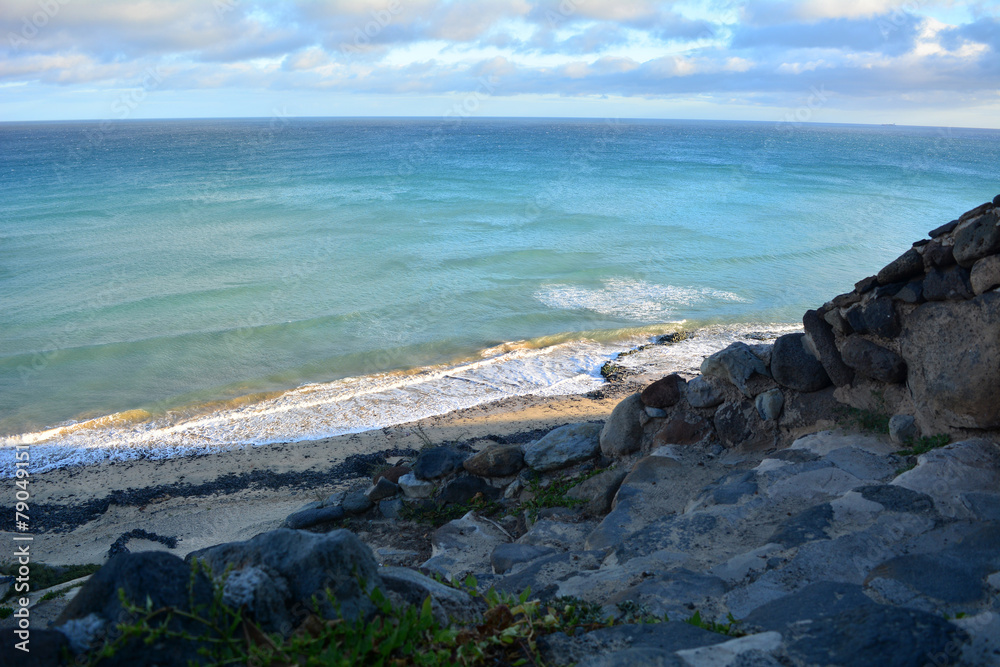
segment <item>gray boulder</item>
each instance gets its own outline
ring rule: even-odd
[[[555,548],[531,544],[515,543],[504,543],[496,546],[490,556],[491,565],[494,573],[499,574],[505,574],[515,567],[556,553]]]
[[[642,430],[640,415],[644,408],[639,393],[630,396],[621,401],[614,409],[600,432],[599,441],[601,451],[606,457],[617,458],[639,450],[641,444]]]
[[[451,480],[444,486],[438,498],[438,502],[449,504],[464,504],[469,502],[477,496],[492,500],[500,496],[501,490],[491,486],[482,478],[477,476],[463,475]]]
[[[495,547],[510,540],[510,536],[493,523],[482,519],[472,511],[461,518],[447,523],[436,530],[431,536],[432,556],[429,560],[422,564],[422,568],[442,575],[447,578],[463,578],[470,574],[482,573]]]
[[[907,378],[907,365],[903,358],[890,350],[857,335],[852,335],[847,338],[841,348],[842,357],[845,364],[864,376],[887,383],[903,383]]]
[[[645,388],[640,394],[643,404],[649,407],[661,409],[671,407],[678,403],[683,393],[685,380],[677,374],[671,374],[654,382]]]
[[[379,477],[377,481],[365,492],[366,496],[373,502],[377,502],[397,495],[400,491],[399,485],[384,477]]]
[[[855,332],[864,334],[868,333],[888,338],[895,337],[900,332],[900,324],[892,298],[887,296],[883,296],[851,307],[845,314],[847,321]]]
[[[536,471],[542,472],[560,469],[595,457],[601,451],[601,443],[600,439],[602,428],[601,424],[583,423],[562,426],[553,430],[524,449],[524,460],[527,466]]]
[[[922,255],[916,250],[911,248],[881,270],[877,275],[878,282],[882,285],[904,281],[923,273],[924,267]]]
[[[516,444],[496,445],[489,446],[467,459],[463,463],[465,470],[475,475],[486,477],[506,477],[518,473],[524,465],[524,458],[521,446]]]
[[[685,387],[685,395],[690,405],[696,408],[711,408],[720,405],[724,400],[724,392],[703,376],[699,375],[692,379]]]
[[[822,363],[805,347],[805,333],[794,333],[781,336],[775,341],[771,356],[770,374],[778,384],[801,392],[819,391],[832,383]]]
[[[815,353],[831,381],[838,386],[850,385],[854,378],[854,373],[849,367],[845,365],[836,344],[832,326],[814,310],[808,310],[803,317],[803,323],[806,337],[805,342]],[[838,313],[834,309],[831,313]]]
[[[284,527],[292,529],[304,529],[341,520],[345,517],[346,513],[344,509],[341,505],[336,505],[332,506],[306,509],[298,511],[288,516],[284,523]]]
[[[368,594],[372,589],[381,585],[377,563],[370,549],[348,530],[337,530],[323,534],[284,529],[278,529],[257,536],[247,541],[223,544],[191,553],[187,556],[188,561],[196,559],[205,561],[216,575],[223,573],[229,565],[235,567],[234,574],[251,567],[267,576],[246,577],[242,594],[246,604],[254,609],[255,618],[263,630],[288,635],[308,614],[316,597],[319,607],[313,611],[328,619],[364,617],[375,611]],[[332,605],[325,594],[328,588],[336,599],[337,607]]]
[[[758,414],[763,421],[777,421],[781,415],[784,402],[784,397],[780,389],[772,389],[757,396],[755,403]]]
[[[988,214],[984,214],[960,226],[955,233],[954,256],[959,265],[965,267],[970,267],[979,259],[1000,251],[1000,221],[995,211]]]
[[[606,470],[571,488],[566,494],[571,498],[586,501],[584,508],[587,514],[594,516],[601,516],[609,512],[614,498],[622,482],[628,474],[627,470],[619,469],[617,470]]]
[[[727,381],[749,397],[753,396],[747,384],[751,377],[756,374],[767,378],[771,377],[766,365],[752,350],[747,344],[740,342],[734,342],[726,348],[707,357],[703,360],[700,370],[703,375],[717,377]]]
[[[713,423],[718,437],[726,447],[739,447],[749,450],[757,450],[773,446],[776,436],[774,424],[762,420],[753,401],[744,401],[725,404],[717,410],[713,418]]]
[[[918,431],[913,415],[898,414],[893,416],[889,421],[889,431],[890,439],[897,445],[902,446],[917,437]]]
[[[973,266],[971,270],[970,282],[974,294],[979,295],[1000,286],[1000,255],[993,255],[978,260]]]
[[[902,355],[909,369],[908,384],[922,426],[937,424],[936,430],[945,430],[950,427],[990,429],[1000,427],[1000,293],[989,292],[968,301],[929,303],[920,306],[908,317],[906,328],[900,340]]]
[[[432,482],[419,479],[411,472],[400,477],[398,481],[399,486],[403,492],[404,496],[411,499],[423,499],[430,498],[434,493],[436,489],[436,485]]]
[[[931,496],[938,510],[944,516],[965,518],[970,514],[962,495],[970,492],[996,492],[1000,487],[1000,446],[986,439],[974,439],[951,444],[945,447],[932,450],[918,457],[918,466],[901,474],[893,480],[891,484]]]
[[[462,468],[466,456],[451,447],[445,446],[440,446],[422,450],[414,463],[412,473],[417,479],[426,480],[434,480],[448,475]]]
[[[438,622],[446,625],[452,622],[467,623],[474,623],[481,620],[481,614],[478,607],[471,597],[465,592],[438,582],[416,571],[401,567],[384,567],[379,570],[385,589],[399,596],[405,604],[413,605],[419,607],[427,598],[431,599],[433,615]]]
[[[974,295],[970,283],[968,270],[958,266],[954,266],[946,269],[935,269],[929,272],[923,282],[922,297],[927,301],[945,301],[969,299]]]

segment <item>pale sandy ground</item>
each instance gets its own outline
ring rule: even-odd
[[[354,454],[366,454],[393,448],[419,448],[424,444],[417,427],[434,443],[509,435],[539,429],[548,429],[568,423],[605,419],[622,396],[610,398],[597,399],[580,396],[511,398],[377,431],[311,441],[258,447],[202,456],[156,461],[144,460],[58,470],[32,477],[32,504],[73,504],[106,497],[110,492],[180,482],[198,485],[230,473],[247,473],[257,470],[284,472],[324,470]],[[69,532],[36,534],[32,547],[34,561],[55,565],[104,562],[109,547],[122,534],[136,528],[179,539],[177,548],[168,550],[181,556],[197,549],[229,541],[242,540],[279,526],[286,516],[310,501],[321,499],[353,480],[341,483],[306,489],[269,489],[251,488],[229,494],[157,498],[143,506],[111,506],[102,516]],[[158,543],[134,539],[128,543],[129,550],[167,549]],[[8,542],[13,534],[0,532],[0,539]]]

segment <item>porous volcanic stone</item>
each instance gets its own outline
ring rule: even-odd
[[[936,269],[929,271],[923,282],[923,296],[926,301],[947,301],[968,299],[974,296],[969,280],[969,271],[959,266],[954,266],[947,269]]]
[[[949,233],[955,229],[959,223],[959,219],[955,219],[936,228],[930,231],[928,235],[933,239],[935,239]]]
[[[602,428],[600,424],[583,423],[562,426],[553,430],[524,449],[524,462],[533,470],[542,472],[559,469],[595,457],[600,451],[600,436]]]
[[[992,255],[978,260],[972,267],[970,279],[972,290],[975,295],[980,295],[996,287],[1000,286],[1000,256],[996,255]]]
[[[493,445],[486,448],[464,461],[464,467],[469,473],[486,477],[504,477],[518,473],[524,465],[524,458],[521,446],[516,444]]]
[[[902,355],[910,369],[908,383],[913,400],[919,412],[943,425],[968,428],[1000,428],[1000,293],[993,291],[966,301],[928,303],[920,306],[908,317],[906,328],[900,339]]]
[[[982,216],[959,229],[955,234],[954,256],[959,265],[965,267],[971,267],[978,259],[1000,251],[1000,220],[995,212]]]
[[[455,449],[447,446],[440,446],[426,449],[420,452],[413,466],[413,474],[417,479],[432,480],[448,475],[460,469],[466,457]]]
[[[683,393],[685,380],[677,374],[670,374],[646,387],[640,394],[643,404],[649,407],[661,409],[671,407],[678,403]]]
[[[877,278],[880,285],[885,285],[907,280],[923,273],[924,268],[923,257],[919,252],[911,248],[885,267],[878,273]]]
[[[641,445],[642,429],[640,421],[640,413],[644,408],[639,394],[637,393],[626,398],[615,407],[600,433],[600,450],[605,456],[616,458],[637,451]]]
[[[841,348],[842,357],[845,364],[865,376],[887,383],[903,383],[907,377],[907,365],[902,357],[888,349],[861,337],[856,334],[848,337]]]
[[[898,335],[900,328],[899,322],[891,297],[882,297],[871,300],[867,303],[851,307],[846,313],[846,319],[856,333],[869,333],[888,338]]]
[[[819,357],[820,362],[825,370],[830,380],[838,386],[844,386],[850,384],[854,378],[854,372],[844,363],[840,353],[836,346],[834,333],[829,323],[814,310],[808,310],[803,317],[803,322],[805,333]]]
[[[301,510],[289,515],[284,522],[284,527],[292,529],[303,529],[322,524],[340,520],[344,518],[345,512],[343,506],[339,505],[325,507]]]
[[[953,252],[953,244],[949,238],[947,244],[944,239],[935,239],[925,247],[923,255],[924,263],[927,268],[939,267],[944,268],[955,264],[955,260]]]
[[[890,439],[896,444],[901,446],[917,437],[918,430],[915,422],[915,418],[911,415],[899,414],[893,416],[889,421],[889,431]]]
[[[699,375],[686,384],[685,390],[685,394],[689,404],[693,407],[698,408],[710,408],[715,407],[722,403],[724,399],[723,392],[710,381],[703,376]]]
[[[739,447],[754,450],[774,444],[774,432],[767,428],[764,421],[760,417],[753,401],[745,400],[737,403],[726,403],[716,411],[713,420],[717,435],[726,447]]]
[[[771,375],[779,385],[803,392],[817,391],[829,385],[831,381],[820,361],[807,350],[804,344],[805,334],[801,333],[785,334],[776,339],[771,356]]]
[[[877,276],[870,276],[859,281],[855,285],[855,292],[860,295],[865,293],[873,289],[878,286],[878,281]]]

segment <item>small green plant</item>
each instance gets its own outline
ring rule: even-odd
[[[628,624],[648,624],[662,622],[667,619],[663,617],[652,614],[646,605],[630,600],[626,600],[615,605],[622,614],[622,622]]]
[[[897,451],[896,454],[903,456],[917,456],[938,448],[945,446],[951,442],[951,437],[945,433],[933,436],[923,436],[915,440],[912,439],[907,442],[909,448]]]
[[[533,495],[531,499],[521,504],[520,509],[526,511],[531,521],[535,521],[541,509],[553,507],[574,507],[587,503],[584,499],[573,498],[567,495],[568,490],[591,478],[607,469],[596,469],[575,478],[560,478],[552,480],[549,485],[543,487],[540,480],[537,476],[529,482],[528,491]]]
[[[692,616],[685,620],[685,622],[700,628],[713,632],[729,636],[736,637],[745,636],[746,633],[738,629],[739,622],[731,613],[727,614],[727,623],[723,623],[715,621],[708,621],[703,619],[698,609]]]
[[[889,432],[889,423],[891,416],[886,406],[883,392],[877,390],[872,392],[875,409],[861,409],[844,406],[837,406],[834,410],[834,415],[839,423],[856,428],[863,431],[886,436]]]
[[[404,504],[400,511],[400,517],[407,520],[438,526],[461,517],[471,511],[475,511],[479,514],[485,516],[494,516],[500,513],[503,508],[499,503],[486,498],[481,494],[477,494],[474,498],[467,503],[457,504],[436,504],[425,506],[413,506]]]

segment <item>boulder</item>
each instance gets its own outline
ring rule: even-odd
[[[993,255],[978,260],[973,266],[971,272],[970,281],[972,290],[975,295],[979,295],[1000,286],[1000,255]]]
[[[897,414],[892,417],[889,421],[889,435],[893,443],[902,447],[917,437],[918,431],[913,415]]]
[[[552,547],[518,543],[506,543],[495,546],[490,558],[492,569],[495,574],[505,574],[515,567],[548,556],[554,555],[557,551]]]
[[[338,521],[344,518],[346,513],[342,505],[335,505],[326,507],[312,508],[298,511],[288,516],[283,524],[285,528],[294,529],[304,529],[319,525]]]
[[[953,252],[953,239],[935,239],[925,247],[923,255],[925,266],[928,269],[936,267],[945,268],[956,264]]]
[[[705,376],[699,375],[686,384],[685,389],[685,395],[689,404],[693,407],[698,408],[712,408],[721,404],[724,400],[724,392]]]
[[[636,451],[641,447],[642,427],[640,421],[640,414],[644,408],[639,393],[630,396],[621,401],[614,409],[600,432],[599,440],[601,453],[614,459]]]
[[[697,414],[691,413],[679,413],[662,425],[654,437],[653,445],[657,447],[669,444],[686,445],[693,444],[700,441],[707,435],[711,434],[712,426],[709,421]]]
[[[955,233],[954,256],[959,265],[967,268],[972,266],[977,260],[1000,251],[1000,219],[995,211],[987,214],[983,214],[958,228]]]
[[[706,376],[713,376],[727,381],[749,397],[753,396],[748,388],[747,383],[750,378],[756,374],[770,379],[770,374],[765,364],[752,350],[747,344],[740,342],[734,342],[724,349],[705,358],[700,366],[701,373]]]
[[[432,557],[420,567],[448,578],[463,578],[468,575],[482,572],[495,547],[510,540],[510,536],[493,523],[482,519],[471,511],[461,518],[448,522],[433,532],[431,537]]]
[[[820,361],[805,347],[805,333],[794,333],[781,336],[775,341],[771,356],[770,374],[779,385],[803,392],[817,391],[831,384],[831,380]]]
[[[582,423],[562,426],[553,430],[524,449],[524,463],[534,471],[542,472],[560,469],[595,457],[601,450],[600,438],[602,430],[601,424]]]
[[[923,282],[922,295],[925,301],[939,301],[962,300],[968,299],[974,296],[969,279],[969,271],[959,266],[954,266],[947,269],[934,269],[929,272]]]
[[[606,514],[610,511],[613,500],[622,482],[628,474],[628,470],[620,469],[609,469],[598,474],[569,489],[567,496],[576,499],[586,501],[584,508],[585,512],[592,516],[601,516]]]
[[[345,512],[356,515],[362,514],[370,509],[374,504],[372,499],[362,490],[357,490],[347,493],[343,501],[343,507]]]
[[[717,410],[713,418],[716,434],[726,447],[739,447],[750,450],[755,450],[773,446],[775,441],[775,433],[773,428],[768,428],[757,412],[756,405],[750,400],[725,404]]]
[[[372,502],[377,502],[394,496],[401,491],[398,484],[385,477],[379,477],[376,483],[371,486],[365,493]]]
[[[884,296],[852,306],[845,314],[847,321],[856,333],[872,334],[888,338],[895,337],[900,332],[900,323],[891,297]]]
[[[924,301],[923,290],[923,280],[915,280],[907,284],[901,289],[893,295],[893,299],[900,302],[910,304],[917,304]]]
[[[876,275],[880,286],[907,280],[923,273],[924,269],[923,256],[916,250],[911,248],[885,267]]]
[[[398,483],[405,497],[412,499],[424,499],[429,498],[435,494],[436,486],[433,482],[417,479],[414,473],[410,472],[400,477]]]
[[[373,483],[377,483],[380,478],[384,478],[394,483],[398,483],[399,478],[412,470],[409,466],[401,465],[396,465],[385,469],[379,472],[374,476]]]
[[[422,450],[414,463],[412,474],[419,480],[434,480],[451,474],[462,468],[466,456],[449,446],[439,446]]]
[[[455,504],[459,505],[468,503],[478,496],[488,499],[496,499],[501,493],[500,489],[491,486],[482,478],[477,476],[463,475],[450,480],[443,488],[438,498],[439,503],[448,504]]]
[[[187,556],[188,562],[195,559],[205,561],[216,576],[233,567],[230,577],[252,567],[251,573],[237,578],[238,585],[228,591],[230,596],[252,610],[255,618],[264,632],[278,632],[286,636],[307,616],[315,598],[317,602],[316,610],[326,619],[366,617],[376,611],[368,595],[372,589],[381,586],[378,565],[372,552],[357,536],[344,529],[321,534],[286,529],[279,529],[258,535],[248,541],[228,543],[193,552]],[[338,602],[336,607],[329,602],[326,593],[328,588]]]
[[[432,612],[436,620],[446,626],[452,622],[473,623],[481,620],[481,614],[475,601],[465,592],[438,582],[416,571],[401,567],[382,567],[379,571],[384,587],[401,598],[404,603],[420,607],[428,597],[432,601]]]
[[[854,373],[849,367],[845,365],[836,344],[832,326],[814,310],[808,310],[803,317],[803,323],[805,331],[805,343],[815,354],[830,380],[837,386],[843,386],[848,385],[853,381]],[[831,311],[832,314],[839,311]]]
[[[765,421],[777,421],[781,415],[784,402],[784,397],[780,389],[773,389],[756,396],[755,405],[758,413],[761,419]]]
[[[516,444],[496,445],[489,446],[464,461],[465,470],[475,475],[486,477],[506,477],[518,473],[524,465],[524,458],[521,446]]]
[[[119,589],[130,603],[145,608],[148,599],[154,608],[171,607],[184,611],[192,611],[191,605],[208,605],[212,598],[212,584],[203,574],[193,578],[191,568],[180,557],[164,552],[122,553],[112,558],[85,583],[53,624],[61,627],[74,648],[83,648],[115,629],[117,624],[135,620],[122,606],[119,597]],[[137,641],[128,642],[116,652],[113,658],[102,660],[102,664],[126,667],[146,663],[151,651],[156,653],[157,664],[167,667],[186,667],[189,660],[200,663],[199,651],[201,644],[160,636],[150,645]],[[205,626],[187,619],[174,617],[168,626],[171,631],[188,633],[201,636],[205,634]],[[31,647],[34,655],[37,638],[33,633]],[[151,623],[155,627],[162,626],[162,620]]]
[[[662,409],[671,407],[678,403],[683,393],[685,380],[677,374],[670,374],[646,387],[640,394],[641,400],[645,406]]]
[[[890,483],[932,497],[938,510],[943,516],[965,518],[970,514],[963,498],[963,494],[978,492],[996,492],[1000,487],[1000,446],[986,439],[973,439],[952,444],[920,455],[916,467],[899,475]]]
[[[1000,427],[1000,293],[989,292],[967,301],[927,303],[920,306],[907,318],[907,325],[900,340],[902,356],[909,368],[908,384],[920,425],[938,424],[937,431],[950,427],[987,429]]]
[[[869,276],[855,283],[855,292],[860,295],[867,293],[879,285],[877,276]]]
[[[959,223],[959,219],[955,219],[932,230],[928,234],[928,236],[935,239],[951,232],[956,228]]]
[[[842,357],[845,364],[864,376],[887,383],[903,383],[907,378],[907,365],[902,357],[890,350],[857,335],[852,335],[847,338],[841,348]]]

